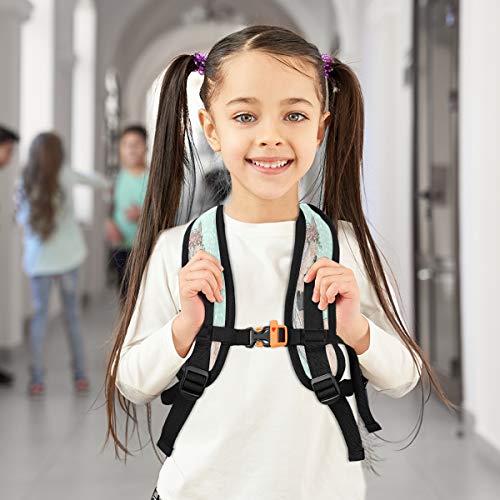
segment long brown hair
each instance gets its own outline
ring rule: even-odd
[[[277,58],[286,64],[294,60],[313,64],[317,71],[317,78],[324,105],[329,107],[331,118],[325,140],[326,148],[322,169],[322,194],[319,208],[328,214],[337,226],[339,219],[352,223],[369,278],[375,289],[381,305],[391,324],[409,350],[420,373],[420,359],[434,389],[445,403],[449,403],[422,351],[408,333],[397,311],[389,289],[377,247],[371,235],[363,213],[361,195],[362,157],[364,119],[362,95],[358,79],[349,67],[336,58],[333,74],[327,81],[323,75],[323,61],[318,49],[290,30],[273,26],[251,26],[229,35],[216,43],[207,56],[204,79],[199,93],[206,109],[210,109],[210,102],[223,77],[222,66],[227,58],[243,51],[258,50]],[[105,390],[108,421],[106,440],[113,439],[117,457],[122,450],[126,457],[129,452],[127,448],[129,417],[133,422],[133,430],[137,423],[135,406],[118,392],[115,385],[120,353],[136,303],[142,277],[152,250],[160,232],[181,222],[180,206],[183,184],[194,180],[197,161],[189,118],[186,88],[188,77],[196,68],[193,56],[187,54],[176,57],[167,69],[162,83],[149,182],[138,231],[127,270],[129,280],[128,291],[119,319],[107,368]],[[118,437],[116,399],[126,414],[125,442]],[[191,184],[188,199],[187,221],[191,215],[193,189]],[[148,427],[151,435],[151,408],[147,404]]]
[[[60,138],[54,133],[47,132],[37,135],[30,145],[28,160],[22,174],[24,194],[29,203],[30,208],[29,223],[32,231],[38,235],[42,240],[47,240],[56,228],[56,216],[58,208],[64,200],[64,194],[59,187],[58,176],[64,157],[63,147]]]

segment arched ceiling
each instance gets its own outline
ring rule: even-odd
[[[176,54],[185,52],[206,51],[220,38],[230,32],[250,24],[273,24],[290,28],[317,44],[323,50],[329,50],[335,38],[336,26],[335,10],[331,0],[317,0],[312,10],[310,5],[300,0],[265,0],[241,1],[214,0],[205,4],[212,6],[217,12],[213,14],[204,10],[199,0],[187,0],[180,2],[173,0],[151,0],[133,14],[119,37],[113,60],[113,65],[120,79],[124,93],[124,114],[132,119],[139,119],[137,101],[144,102],[145,93],[155,78]]]
[[[181,2],[173,0],[151,0],[134,15],[122,32],[115,50],[114,65],[122,80],[127,79],[129,72],[140,55],[150,44],[170,31],[184,28],[188,28],[192,25],[219,23],[239,25],[258,24],[276,24],[294,29],[302,33],[300,26],[280,3],[276,1],[263,0],[222,2],[218,1],[213,1],[214,7],[220,9],[215,19],[205,19],[199,0],[185,0]],[[196,38],[196,34],[193,29],[193,37]],[[230,9],[234,9],[232,16]]]

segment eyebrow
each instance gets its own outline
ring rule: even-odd
[[[258,99],[251,97],[238,97],[227,102],[226,105],[227,106],[234,104],[242,103],[247,104],[254,104],[258,102]],[[302,103],[313,107],[313,104],[308,100],[303,98],[291,97],[281,101],[281,104],[293,104]]]

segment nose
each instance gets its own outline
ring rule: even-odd
[[[280,128],[273,120],[268,120],[261,123],[256,139],[259,146],[272,146],[270,147],[278,146],[283,144],[284,140],[281,133]]]

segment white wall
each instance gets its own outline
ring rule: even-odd
[[[475,416],[476,432],[500,450],[500,390],[498,380],[498,358],[500,350],[500,321],[497,316],[500,298],[500,175],[500,96],[500,67],[498,53],[500,38],[498,27],[500,16],[500,3],[496,0],[460,0],[460,105],[459,109],[460,129],[460,169],[461,251],[463,346],[465,378],[465,407]]]
[[[364,171],[367,198],[365,205],[370,228],[377,243],[388,260],[400,289],[404,316],[412,331],[414,323],[412,267],[412,161],[411,133],[412,127],[411,86],[404,83],[404,74],[412,41],[412,0],[365,0],[358,18],[359,36],[362,41],[362,53],[360,63],[353,66],[359,69],[365,100],[365,128]]]
[[[12,195],[14,183],[19,173],[19,157],[16,153],[12,159],[11,163],[0,170],[0,331],[0,348],[17,346],[22,338],[22,301],[20,256],[21,252],[20,233],[16,228],[13,221],[14,205]],[[20,119],[21,43],[21,25],[28,19],[31,9],[30,3],[26,1],[0,0],[0,55],[2,74],[0,80],[0,122],[15,130],[19,130]]]
[[[21,70],[22,77],[21,90],[21,162],[25,160],[30,142],[38,132],[52,130],[54,126],[54,92],[54,0],[32,0],[33,8],[30,20],[23,26],[22,35]]]
[[[72,154],[72,167],[82,172],[91,172],[95,170],[94,155],[95,98],[95,61],[96,39],[96,18],[94,5],[92,0],[79,0],[74,11],[74,28],[72,46],[74,52],[72,105],[72,123],[71,132]],[[88,186],[76,186],[75,191],[75,214],[78,219],[88,224],[92,222],[94,194]]]

